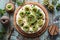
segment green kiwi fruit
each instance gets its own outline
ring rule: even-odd
[[[25,13],[24,12],[20,12],[19,14],[23,19],[25,17]]]
[[[12,10],[12,5],[8,4],[10,5],[7,5],[6,7],[8,10]]]
[[[36,7],[32,7],[32,11],[35,12],[37,12],[37,8]]]
[[[37,20],[34,21],[34,22],[29,25],[34,26],[35,26],[37,22]]]
[[[25,8],[25,11],[30,11],[30,9],[27,5]]]
[[[32,28],[35,33],[38,29],[38,27],[37,26],[33,26]]]
[[[30,31],[29,30],[29,25],[28,27],[27,25],[23,27],[23,30],[26,32]]]
[[[6,4],[5,8],[8,13],[13,13],[15,9],[15,7],[14,3],[10,3],[10,2]]]
[[[43,20],[41,19],[38,20],[38,25],[41,26],[43,25]]]
[[[29,15],[28,18],[28,20],[27,20],[30,24],[35,22],[35,20],[36,20],[34,15]]]
[[[25,25],[24,24],[22,19],[18,19],[18,24],[21,26]]]
[[[43,3],[45,7],[46,5],[46,8],[49,4],[49,0],[44,0]]]
[[[39,19],[43,19],[43,14],[38,10],[36,14],[36,18]]]
[[[54,12],[54,5],[50,4],[48,7],[48,9],[50,12]]]

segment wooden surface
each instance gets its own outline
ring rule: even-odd
[[[45,40],[48,36],[49,38],[48,31],[47,29],[42,35],[37,38],[26,38],[22,36],[22,35],[18,33],[16,29],[14,29],[14,32],[13,32],[11,37],[10,40]],[[48,15],[49,13],[49,25],[51,25],[53,21],[54,17],[58,16],[59,14],[60,16],[60,11],[56,11],[56,8],[54,11],[56,12],[53,14],[49,12]],[[4,9],[5,8],[5,4],[10,0],[0,0],[0,9]],[[4,15],[9,17],[10,19],[10,26],[14,26],[13,23],[13,14],[9,15],[10,14],[6,13]],[[42,1],[44,0],[25,0],[28,1],[39,2],[40,4],[44,3]],[[59,28],[60,30],[60,21],[56,23],[55,23]],[[60,40],[60,35],[58,35],[55,39],[56,40]],[[1,23],[0,24],[0,33],[2,31],[1,28],[3,27]],[[6,38],[7,34],[4,36],[4,40],[6,39],[7,40]],[[17,9],[17,7],[19,6],[15,5]],[[57,2],[60,3],[60,0]],[[58,33],[60,34],[60,32]],[[50,0],[50,1],[51,1],[52,0]],[[0,18],[1,18],[1,17],[0,16]]]

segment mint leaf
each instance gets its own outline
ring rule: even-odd
[[[18,0],[12,0],[16,5],[16,2],[18,6],[24,5],[22,4],[26,1],[24,0],[22,1],[24,2],[22,2]]]
[[[0,15],[3,16],[4,14],[5,13],[6,13],[5,9],[0,9]]]

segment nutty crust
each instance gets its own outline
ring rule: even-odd
[[[18,32],[24,36],[26,37],[31,37],[31,38],[40,36],[43,32],[47,29],[49,20],[48,15],[48,13],[46,9],[40,4],[36,2],[25,2],[25,4],[23,6],[26,5],[27,4],[31,4],[36,5],[42,9],[45,14],[45,23],[41,29],[41,30],[38,31],[38,32],[30,34],[26,33],[22,30],[21,29],[16,23],[16,17],[17,13],[21,8],[22,6],[19,6],[15,11],[14,14],[14,25]],[[28,36],[28,35],[29,35],[30,36]]]
[[[15,9],[15,5],[13,3],[9,2],[9,3],[6,4],[5,8],[8,13],[13,13]],[[13,9],[9,10],[6,8],[7,4],[9,4],[13,7],[11,8]]]

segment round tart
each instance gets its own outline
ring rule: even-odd
[[[6,4],[5,8],[8,13],[13,13],[15,9],[15,5],[12,3],[10,2]]]
[[[23,6],[19,6],[16,10],[14,14],[14,23],[15,27],[19,33],[23,35],[24,36],[29,37],[36,37],[40,35],[47,29],[48,25],[48,13],[46,9],[40,4],[35,2],[26,2]],[[28,35],[29,35],[30,36],[28,36]]]

